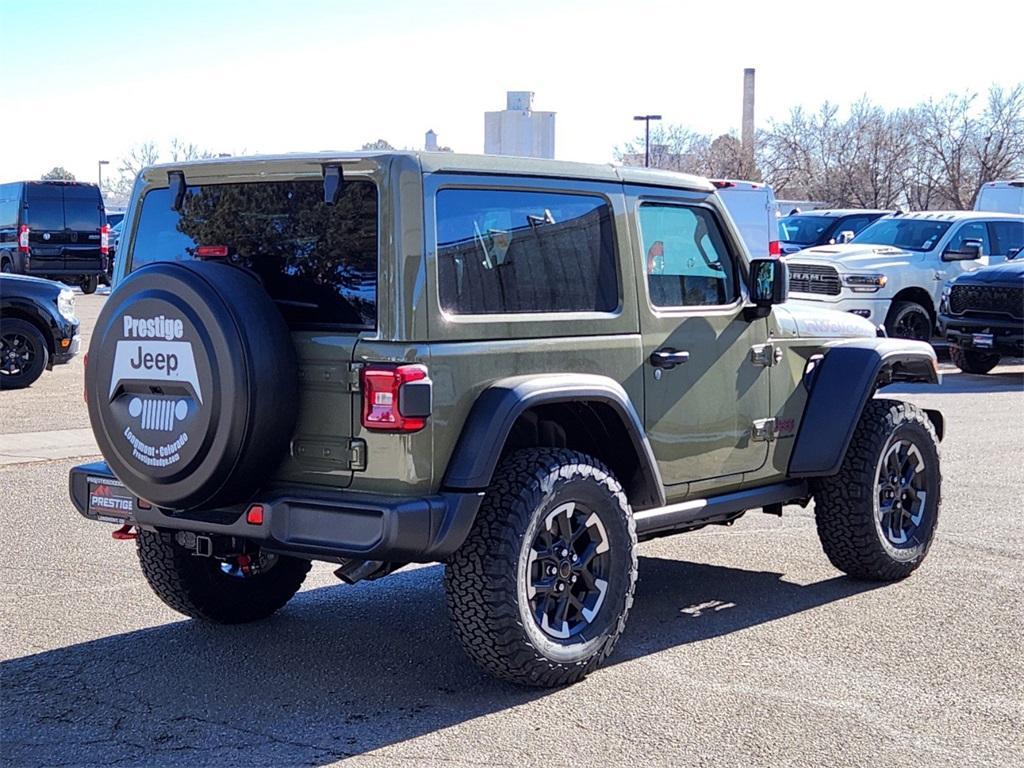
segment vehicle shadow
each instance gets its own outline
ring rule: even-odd
[[[213,627],[186,620],[0,662],[3,762],[8,765],[173,764],[319,765],[403,741],[541,698],[551,693],[497,682],[479,671],[463,656],[449,627],[443,601],[440,566],[399,573],[382,582],[301,592],[280,614],[262,623],[239,627]],[[685,644],[699,642],[846,598],[877,586],[840,577],[804,586],[785,582],[780,574],[646,557],[640,563],[641,580],[630,624],[612,660],[619,663]]]
[[[942,384],[926,384],[902,383],[888,386],[880,390],[883,394],[986,394],[997,392],[1017,392],[1024,391],[1024,373],[1016,371],[1002,371],[998,370],[982,375],[965,373],[960,371],[942,371]]]

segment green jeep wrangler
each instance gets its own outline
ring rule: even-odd
[[[609,657],[626,624],[637,576],[637,541],[732,522],[752,508],[780,515],[784,504],[814,502],[824,552],[836,567],[857,578],[895,580],[909,575],[926,556],[939,515],[941,414],[874,394],[893,381],[938,381],[935,355],[927,344],[888,338],[856,316],[786,304],[787,268],[782,260],[751,260],[713,187],[703,179],[660,171],[495,157],[389,152],[222,159],[147,168],[139,176],[128,212],[113,291],[101,313],[89,349],[86,384],[90,420],[105,461],[72,469],[69,493],[84,516],[121,525],[114,537],[135,539],[143,574],[162,601],[188,616],[225,623],[259,620],[281,608],[299,588],[314,559],[332,562],[345,582],[379,578],[408,563],[441,561],[454,628],[469,655],[492,675],[529,685],[554,686],[578,681]]]

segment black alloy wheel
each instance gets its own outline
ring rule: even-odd
[[[0,337],[0,373],[6,376],[17,376],[31,368],[39,352],[31,339],[21,333],[8,333]]]
[[[37,380],[47,365],[49,352],[44,337],[36,327],[25,321],[13,318],[3,320],[0,326],[0,389],[14,389],[27,387]]]
[[[925,460],[916,445],[908,439],[893,440],[880,459],[876,473],[876,507],[875,516],[878,532],[886,546],[896,549],[906,549],[922,545],[921,534],[928,496],[928,483]]]
[[[561,505],[549,514],[535,536],[529,556],[527,579],[527,595],[531,612],[538,627],[549,636],[562,640],[578,635],[591,624],[603,605],[608,588],[610,560],[608,536],[599,516],[581,504],[571,501]]]
[[[891,337],[929,342],[932,336],[932,318],[924,307],[917,303],[900,301],[893,304],[886,322],[886,330]]]

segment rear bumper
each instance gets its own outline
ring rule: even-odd
[[[247,524],[244,506],[185,514],[140,507],[136,498],[126,521],[150,529],[184,530],[199,533],[238,537],[256,541],[269,550],[327,560],[347,559],[376,560],[399,563],[432,562],[446,558],[461,545],[474,521],[483,493],[444,493],[422,497],[391,497],[325,489],[282,487],[258,495],[251,500],[264,506],[262,525]],[[105,462],[98,462],[73,467],[69,479],[71,501],[85,518],[111,521],[108,517],[90,510],[88,482],[117,481]]]
[[[95,276],[106,274],[108,261],[108,257],[96,256],[82,256],[74,254],[62,258],[39,257],[33,258],[31,254],[17,253],[15,257],[16,271],[23,274],[39,277],[49,277],[70,276],[74,277]]]

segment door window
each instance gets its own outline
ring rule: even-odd
[[[732,304],[738,297],[735,266],[713,213],[705,208],[673,205],[645,204],[640,207],[640,223],[647,279],[652,304],[659,307],[710,306]]]
[[[1024,249],[1024,221],[1007,220],[990,222],[989,226],[993,239],[993,254],[1007,256],[1011,251]]]
[[[986,222],[969,222],[962,225],[953,235],[945,250],[960,251],[962,245],[964,241],[972,239],[981,241],[982,245],[982,255],[987,255],[992,253],[990,245],[990,241]]]
[[[856,235],[866,227],[872,220],[870,217],[860,216],[855,216],[842,219],[832,234],[832,239],[837,239],[842,232],[847,231],[851,231]]]

